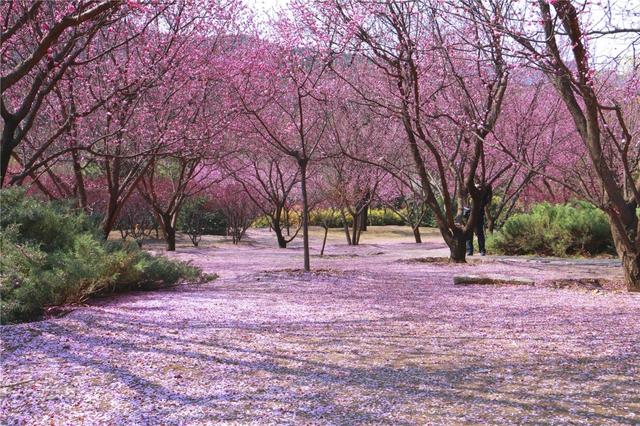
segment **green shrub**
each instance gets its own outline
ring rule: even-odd
[[[257,228],[266,228],[270,227],[270,219],[267,215],[263,215],[254,220],[253,224],[252,222],[252,227]]]
[[[488,240],[488,247],[490,251],[500,254],[517,255],[529,254],[557,256],[561,257],[573,255],[594,255],[606,253],[615,253],[610,228],[606,215],[600,210],[586,202],[576,202],[568,204],[555,204],[543,203],[533,206],[530,212],[515,214],[507,220],[501,229]]]
[[[313,209],[309,215],[309,224],[312,226],[322,226],[326,225],[330,228],[343,228],[344,222],[339,210],[333,209]],[[368,214],[368,224],[373,226],[396,225],[408,225],[401,216],[392,210],[383,208],[370,208]],[[269,220],[265,215],[256,219],[251,226],[258,228],[269,227]],[[426,214],[421,223],[424,226],[434,226],[434,220],[432,215]],[[297,213],[290,213],[293,224],[297,224]],[[351,226],[351,218],[347,215],[347,221]]]
[[[2,208],[0,224],[0,286],[1,312],[0,319],[2,323],[26,321],[39,317],[44,311],[45,307],[80,302],[94,295],[137,289],[156,288],[173,284],[183,279],[194,280],[202,278],[201,273],[197,268],[184,263],[172,261],[163,257],[155,257],[139,249],[136,243],[106,242],[100,238],[98,230],[83,213],[75,211],[64,203],[44,202],[25,196],[23,191],[10,189],[0,191],[0,199]]]
[[[320,226],[325,222],[329,228],[338,228],[344,226],[344,222],[339,210],[327,209],[319,209],[311,212],[310,217],[310,224],[316,226]],[[392,225],[404,225],[403,219],[391,209],[371,208],[368,213],[368,224],[373,226]],[[348,215],[347,218],[351,226],[351,219]]]
[[[326,226],[329,228],[341,228],[344,226],[344,222],[339,210],[331,209],[316,209],[311,211],[309,217],[309,221],[310,225],[315,226]]]
[[[389,225],[405,225],[405,222],[402,217],[392,210],[388,209],[383,209],[375,208],[369,210],[368,217],[369,224],[374,226]]]
[[[0,194],[0,229],[4,230],[8,226],[12,224],[19,224],[19,234],[21,240],[26,241],[37,242],[44,251],[54,251],[72,244],[75,234],[94,231],[98,236],[98,231],[93,227],[92,223],[86,215],[75,212],[66,203],[46,203],[32,197],[25,196],[24,191],[12,189],[10,190],[2,190]]]
[[[210,235],[226,235],[227,221],[223,213],[220,211],[209,207],[208,199],[200,197],[187,201],[182,208],[178,217],[177,225],[177,229],[189,234]]]

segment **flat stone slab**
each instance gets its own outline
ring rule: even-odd
[[[452,277],[455,285],[529,285],[531,286],[536,284],[533,280],[519,277],[511,277],[504,275],[461,275]]]

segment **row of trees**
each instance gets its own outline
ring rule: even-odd
[[[633,49],[622,50],[614,62],[592,55],[594,39],[615,34],[618,40],[637,44],[637,11],[616,8],[609,4],[603,19],[595,19],[597,6],[588,1],[544,0],[524,4],[511,0],[423,0],[409,1],[330,0],[292,1],[279,18],[263,23],[237,0],[167,1],[84,0],[80,1],[13,0],[2,3],[1,98],[2,131],[0,167],[2,185],[27,185],[51,198],[74,198],[82,209],[100,214],[105,237],[111,232],[131,197],[143,199],[166,236],[168,249],[174,249],[177,216],[186,201],[215,188],[232,188],[269,220],[281,248],[300,232],[303,240],[305,270],[309,270],[308,212],[315,206],[337,209],[344,219],[347,241],[357,245],[369,205],[380,202],[397,209],[420,237],[418,226],[427,213],[432,216],[451,252],[451,262],[465,262],[465,242],[472,233],[486,193],[492,189],[495,201],[487,216],[490,230],[498,227],[523,201],[577,197],[593,202],[608,215],[629,288],[640,290],[640,232],[636,210],[640,195],[637,135],[639,82],[637,57]],[[300,209],[300,229],[286,233],[289,212]],[[472,209],[468,222],[459,221],[463,206]],[[628,26],[615,28],[615,16],[627,18]]]

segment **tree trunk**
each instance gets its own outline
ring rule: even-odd
[[[361,213],[360,224],[360,231],[367,231],[369,205],[368,205],[366,206],[365,206]]]
[[[360,220],[360,214],[356,214],[352,216],[353,223],[352,226],[351,245],[358,245],[359,239],[360,223],[359,218]]]
[[[162,226],[164,232],[167,251],[176,251],[176,230],[174,216],[167,214],[160,215]]]
[[[285,216],[285,221],[287,236],[290,236],[290,223],[289,210],[285,208],[284,210]]]
[[[287,246],[287,242],[284,236],[282,231],[283,231],[280,223],[279,220],[274,220],[272,224],[272,227],[276,235],[277,240],[279,248],[286,248]]]
[[[163,228],[165,228],[166,242],[167,251],[175,251],[176,249],[176,233],[175,228],[170,225],[168,225]]]
[[[614,242],[618,255],[622,262],[622,266],[624,271],[625,283],[628,291],[633,292],[640,292],[640,253],[635,253],[629,249],[627,245],[624,242],[625,238],[620,233],[617,227],[613,224],[613,220],[610,218],[611,229]],[[632,224],[631,226],[637,226],[637,224]]]
[[[156,239],[160,239],[161,236],[164,240],[166,237],[165,232],[162,226],[158,226],[162,224],[162,219],[160,215],[156,212],[154,211],[156,227],[155,228]]]
[[[486,221],[487,227],[487,231],[491,234],[493,234],[495,229],[495,218],[494,218],[490,215],[485,215],[487,222]]]
[[[119,211],[117,204],[110,199],[108,202],[106,213],[102,221],[101,226],[104,238],[106,240],[108,239],[109,235],[113,228],[117,219]]]
[[[80,208],[81,208],[86,212],[88,212],[88,203],[84,179],[79,157],[77,150],[73,150],[72,153],[73,167],[76,184],[76,190],[78,198],[78,203]]]
[[[362,230],[360,226],[358,226],[357,230],[354,230],[354,236],[355,238],[354,245],[359,245],[359,241],[362,234]]]
[[[414,228],[413,226],[413,233],[415,240],[415,242],[419,244],[422,243],[421,235],[420,233],[419,226],[415,226]]]
[[[303,236],[304,267],[304,272],[309,272],[310,270],[309,238],[308,225],[308,217],[309,213],[308,208],[307,183],[306,169],[308,160],[306,159],[302,159],[298,160],[301,173],[301,187],[303,206],[302,224]]]
[[[349,225],[343,210],[342,209],[340,213],[343,221],[343,227],[345,235],[348,245],[352,245],[351,239],[351,235],[349,229]]]
[[[121,195],[120,190],[119,165],[116,163],[113,174],[112,179],[113,184],[110,184],[109,193],[108,208],[102,223],[102,228],[105,239],[108,239],[109,234],[113,228],[122,208],[138,184],[145,172],[141,173],[131,185]]]
[[[627,288],[628,292],[640,292],[640,255],[634,255],[630,253],[623,256],[622,261],[624,271],[625,281]]]
[[[324,235],[323,242],[320,254],[321,258],[322,257],[324,253],[326,243],[328,232],[328,226],[324,226]]]
[[[447,242],[450,249],[450,256],[449,261],[452,263],[466,263],[466,239],[463,233],[459,232],[455,232],[451,240]]]
[[[344,228],[345,235],[348,245],[352,245],[350,232],[349,230],[349,226],[347,222],[345,220],[344,224],[343,228]]]
[[[282,210],[278,205],[269,223],[270,228],[275,232],[279,248],[286,248],[287,244],[287,241],[283,234],[283,231],[281,222]]]
[[[17,127],[15,124],[8,120],[4,119],[4,126],[0,143],[0,187],[4,187],[4,182],[6,177],[13,150],[15,146],[14,138],[14,134]]]

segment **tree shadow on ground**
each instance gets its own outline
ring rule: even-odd
[[[530,415],[530,421],[582,421],[606,424],[637,424],[637,419],[624,414],[624,407],[638,407],[640,383],[636,375],[637,353],[566,358],[532,356],[533,362],[509,358],[509,354],[492,358],[452,356],[448,363],[438,365],[426,361],[448,355],[435,348],[419,350],[419,357],[397,365],[383,358],[399,350],[397,342],[380,336],[374,342],[380,347],[365,357],[349,363],[349,357],[330,358],[334,350],[362,350],[364,345],[354,346],[354,340],[338,334],[331,334],[331,330],[350,330],[349,336],[372,340],[369,332],[386,328],[376,320],[346,321],[305,321],[280,323],[275,332],[284,345],[305,336],[315,339],[314,352],[300,354],[252,343],[268,331],[259,324],[248,322],[210,324],[200,340],[189,339],[189,329],[180,329],[169,321],[140,321],[134,317],[101,313],[99,320],[81,328],[52,324],[47,331],[55,339],[67,338],[82,349],[71,350],[55,345],[36,345],[31,349],[48,359],[56,359],[87,367],[130,388],[137,396],[140,419],[156,423],[203,421],[247,421],[259,413],[279,417],[270,407],[283,407],[279,415],[292,414],[299,421],[317,421],[340,424],[349,423],[408,424],[434,419],[450,422],[495,422],[524,420]],[[138,360],[141,356],[189,365],[191,361],[206,365],[204,392],[193,393],[189,383],[181,384],[163,375],[148,375],[148,370],[140,371],[135,363],[125,366],[112,364],[102,357],[111,353]],[[257,374],[270,391],[256,392],[245,384]],[[232,391],[216,392],[216,380],[225,381]],[[536,380],[557,384],[555,390],[536,386]],[[201,416],[189,414],[194,407],[208,413]],[[224,341],[212,338],[225,330]]]

